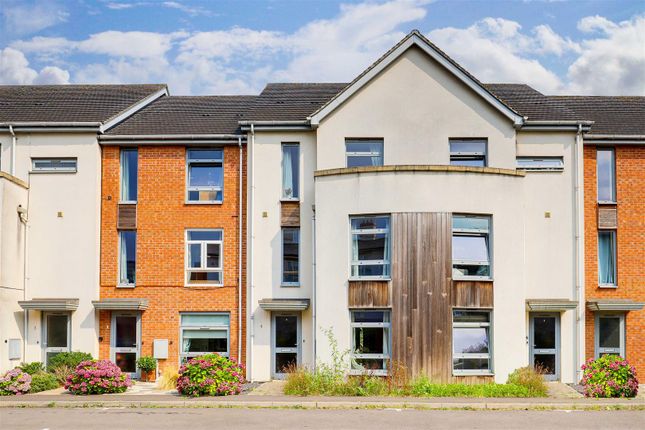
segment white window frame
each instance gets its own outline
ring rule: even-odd
[[[615,148],[611,147],[596,147],[596,188],[597,202],[600,204],[617,204],[617,192],[616,181],[617,177],[616,166],[616,153]],[[599,172],[598,157],[599,152],[610,152],[612,155],[612,161],[613,165],[611,182],[612,180],[612,188],[613,200],[601,200],[599,197],[599,193],[598,180],[600,176]]]
[[[179,331],[179,362],[182,363],[194,357],[196,357],[211,353],[216,353],[226,357],[230,356],[231,341],[230,338],[230,313],[226,312],[179,312],[179,319],[180,324]],[[217,352],[203,352],[183,353],[183,336],[184,330],[224,331],[226,331],[227,346],[227,350],[225,353]],[[182,322],[182,315],[210,315],[221,316],[223,315],[228,317],[229,325],[209,326],[184,326]]]
[[[350,235],[350,262],[350,280],[387,280],[391,279],[391,250],[392,246],[391,227],[391,215],[357,215],[349,217]],[[371,234],[386,234],[388,239],[386,245],[390,248],[387,254],[390,255],[390,259],[374,260],[354,260],[352,251],[355,237],[362,234],[366,235]],[[388,218],[388,228],[362,229],[352,229],[352,220],[363,218]],[[362,266],[365,265],[382,265],[384,273],[388,275],[368,276],[354,275],[354,267]]]
[[[31,159],[32,163],[31,173],[77,173],[78,167],[78,162],[76,157],[34,157]],[[52,163],[52,167],[37,167],[36,164],[38,162],[48,162]],[[73,161],[74,165],[72,166],[61,166],[60,163],[63,162],[70,162]]]
[[[384,166],[384,138],[345,138],[345,167],[350,167],[348,162],[350,157],[367,157],[371,158],[376,156],[381,159],[381,163],[379,166]],[[367,145],[380,144],[380,151],[376,152],[367,150],[365,151],[347,151],[347,144],[363,144]]]
[[[616,354],[625,359],[625,347],[626,339],[625,332],[626,334],[625,325],[625,313],[596,313],[594,325],[595,338],[594,345],[594,350],[595,358],[599,358],[603,354]],[[619,318],[620,341],[619,342],[619,348],[601,348],[599,343],[600,341],[600,318]]]
[[[224,259],[224,231],[220,228],[211,229],[199,228],[190,228],[185,230],[185,287],[220,287],[224,285],[224,275],[223,271]],[[220,283],[190,283],[190,272],[220,272]],[[218,244],[220,247],[220,266],[216,268],[210,268],[206,267],[207,255],[207,244]],[[189,240],[189,233],[194,231],[201,231],[220,232],[221,236],[221,240]],[[190,267],[189,250],[192,244],[201,244],[200,255],[200,262],[203,267],[197,268]]]
[[[518,156],[516,159],[516,169],[531,172],[562,172],[564,169],[564,161],[562,156],[545,156],[541,157],[523,156]],[[527,164],[521,164],[521,162],[525,162]],[[553,165],[554,161],[558,165]]]
[[[392,333],[391,320],[391,311],[388,309],[350,309],[350,358],[352,365],[356,359],[368,359],[383,360],[383,369],[374,369],[356,368],[350,365],[350,374],[358,375],[365,374],[380,376],[387,376],[389,372],[389,360],[391,360]],[[356,353],[354,329],[357,328],[380,328],[387,331],[387,340],[383,340],[387,345],[388,354],[366,354]],[[386,321],[380,322],[370,322],[368,323],[354,322],[354,312],[382,312]]]
[[[70,312],[50,311],[42,311],[42,337],[41,346],[43,358],[42,361],[46,366],[48,363],[48,353],[52,353],[71,352],[72,336],[72,329],[71,322],[72,316]],[[66,323],[67,337],[67,345],[64,347],[50,347],[48,344],[48,335],[49,325],[46,318],[51,315],[54,316],[65,316],[67,319]]]
[[[186,196],[185,200],[186,204],[222,204],[224,197],[224,150],[221,148],[186,148]],[[190,171],[191,165],[210,164],[216,164],[219,163],[222,170],[222,186],[190,186]],[[189,196],[191,191],[214,191],[217,196],[217,192],[221,191],[221,199],[209,200],[190,200]],[[201,151],[220,151],[222,155],[220,159],[214,158],[200,158],[190,159],[190,151]]]
[[[301,170],[300,167],[300,157],[301,153],[300,148],[300,142],[282,142],[281,147],[281,158],[282,156],[281,165],[282,169],[281,174],[282,184],[281,182],[282,194],[281,201],[299,201],[301,192],[300,181]],[[286,191],[283,186],[284,182],[284,173],[285,169],[284,160],[284,147],[296,147],[297,151],[298,159],[297,157],[298,173],[297,178],[294,178],[294,182],[298,184],[298,195],[294,197],[292,189],[292,195],[288,196],[285,192]],[[292,176],[294,173],[292,170]]]
[[[136,204],[137,200],[124,200],[123,197],[124,193],[123,180],[123,171],[124,161],[125,155],[129,152],[135,152],[137,155],[137,176],[138,174],[138,148],[127,147],[129,148],[121,148],[120,152],[119,179],[119,203],[132,204]],[[137,189],[138,187],[138,177],[137,179]],[[138,200],[138,188],[137,190],[137,198]]]
[[[478,229],[456,228],[452,227],[452,232],[451,241],[454,236],[479,237],[484,237],[487,245],[488,258],[488,262],[482,261],[458,260],[452,260],[452,268],[456,265],[466,265],[489,266],[489,276],[483,276],[461,275],[455,275],[453,270],[453,279],[458,280],[493,280],[492,237],[492,217],[488,215],[466,214],[461,213],[452,215],[453,219],[456,217],[467,218],[484,218],[488,220],[488,229]]]
[[[598,266],[597,270],[598,274],[598,284],[600,288],[617,288],[618,284],[617,273],[617,263],[618,265],[617,257],[617,234],[616,230],[608,229],[599,229],[597,236],[597,253],[598,261],[597,259]],[[602,283],[600,277],[601,270],[600,251],[600,235],[607,233],[613,237],[612,242],[613,266],[613,283]]]
[[[452,374],[456,376],[481,375],[486,376],[493,375],[493,342],[492,338],[493,332],[492,328],[493,324],[493,314],[490,309],[474,308],[453,308],[451,314],[452,329],[451,336],[453,343],[451,354],[451,360]],[[454,353],[454,328],[486,328],[488,340],[488,353]],[[467,370],[454,368],[454,359],[488,359],[488,370]],[[473,312],[488,313],[488,322],[454,322],[454,311],[467,312]]]
[[[117,287],[122,288],[134,288],[136,285],[136,261],[137,237],[136,230],[118,230],[118,272]],[[130,283],[122,282],[122,270],[123,270],[121,262],[122,260],[121,256],[122,248],[122,239],[121,235],[127,232],[133,232],[135,235],[135,283]]]
[[[300,287],[301,271],[301,235],[301,231],[300,227],[282,227],[281,230],[281,286],[288,287]],[[295,282],[288,282],[284,280],[285,276],[284,269],[284,262],[285,264],[284,253],[285,245],[284,238],[284,234],[285,230],[298,230],[298,244],[297,242],[298,250],[298,280]]]
[[[452,161],[471,160],[483,160],[483,166],[469,166],[472,167],[488,167],[488,138],[449,138],[450,165],[453,165]],[[463,143],[484,143],[484,151],[459,151],[453,152],[451,146],[456,143],[456,144]],[[459,163],[454,165],[460,165]]]

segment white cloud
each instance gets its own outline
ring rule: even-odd
[[[163,7],[179,10],[191,16],[199,16],[197,15],[206,16],[212,16],[213,14],[212,12],[202,7],[196,6],[189,6],[185,4],[175,1],[164,1],[162,4]]]
[[[581,55],[569,66],[567,76],[570,82],[568,90],[574,93],[602,95],[636,95],[645,96],[645,14],[619,23],[615,23],[599,16],[583,18],[578,24],[578,29],[599,34],[596,38],[584,40],[581,44],[582,48]]]
[[[30,2],[15,2],[7,0],[0,9],[5,27],[6,34],[19,35],[32,34],[44,29],[67,21],[69,17],[69,13],[63,8],[53,1],[47,0],[38,0]]]
[[[20,85],[37,84],[64,84],[69,83],[69,73],[57,67],[51,66],[45,67],[39,72],[30,67],[27,59],[21,51],[8,47],[0,50],[0,84],[16,84]]]
[[[172,40],[180,35],[176,33],[164,34],[148,32],[130,31],[131,32],[111,31],[104,32],[91,35],[88,39],[75,44],[77,49],[86,53],[100,54],[115,57],[150,58],[164,56],[171,47]]]
[[[535,51],[538,53],[543,55],[548,54],[553,54],[560,57],[569,51],[576,52],[580,52],[580,48],[579,44],[574,42],[569,38],[564,38],[556,33],[547,25],[538,25],[533,30],[535,37]]]

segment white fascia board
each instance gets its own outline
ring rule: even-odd
[[[167,86],[164,88],[150,95],[136,103],[120,113],[109,119],[101,125],[100,129],[100,133],[103,133],[109,129],[115,126],[129,117],[138,111],[149,105],[151,103],[161,97],[168,94]]]
[[[317,127],[323,119],[341,105],[399,57],[408,49],[412,46],[417,46],[464,83],[482,97],[505,116],[512,120],[515,126],[518,127],[524,123],[525,118],[515,112],[495,97],[477,82],[456,67],[443,56],[424,41],[416,35],[413,35],[398,47],[357,81],[345,89],[334,99],[309,118],[312,127]]]

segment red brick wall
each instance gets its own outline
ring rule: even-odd
[[[160,367],[179,365],[179,313],[190,311],[230,312],[230,356],[238,359],[238,288],[245,285],[245,254],[242,258],[242,279],[238,280],[239,212],[239,150],[237,146],[224,148],[224,180],[223,203],[214,205],[193,205],[185,203],[186,189],[186,174],[185,147],[175,146],[139,146],[138,175],[136,286],[132,289],[116,288],[118,273],[118,232],[116,226],[117,205],[119,198],[119,147],[102,147],[102,200],[100,298],[148,298],[150,307],[141,313],[142,355],[152,355],[153,339],[169,339],[169,359],[160,361]],[[223,287],[184,287],[185,233],[186,228],[223,228]],[[100,311],[100,358],[110,358],[110,331],[111,311]],[[245,356],[244,333],[242,339],[242,362]],[[242,245],[245,250],[245,232]],[[245,218],[242,213],[243,229]],[[242,305],[246,301],[243,294]]]
[[[617,239],[617,281],[618,285],[617,289],[598,288],[597,202],[596,147],[586,146],[584,150],[585,236],[585,268],[586,300],[599,299],[631,299],[635,301],[645,302],[645,146],[619,146],[615,147],[616,163],[616,183],[618,220]],[[645,310],[631,311],[626,314],[626,358],[635,365],[641,378],[645,375]],[[594,357],[594,312],[587,310],[585,323],[586,333],[586,358]]]

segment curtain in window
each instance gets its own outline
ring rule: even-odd
[[[283,166],[282,164],[283,172],[283,195],[286,197],[293,197],[294,188],[293,183],[292,159],[292,155],[289,147],[283,147]]]
[[[189,338],[184,337],[183,339],[182,352],[184,352],[185,353],[190,351],[191,339]]]
[[[122,232],[120,235],[120,283],[124,284],[128,284],[128,259],[126,234]]]
[[[377,155],[372,155],[371,160],[371,165],[374,166],[379,166],[383,165],[382,156],[382,144],[379,142],[374,142],[369,144],[369,151],[373,154],[379,154]]]
[[[598,237],[599,245],[599,280],[600,284],[614,285],[615,281],[614,277],[615,273],[615,262],[613,236],[612,232],[601,232]]]
[[[352,247],[352,261],[358,261],[359,259],[359,235],[353,234]],[[352,275],[354,276],[358,276],[359,274],[358,268],[354,269],[353,267],[352,269]]]
[[[130,172],[128,152],[124,150],[121,154],[121,201],[131,201],[129,182],[130,184]]]

